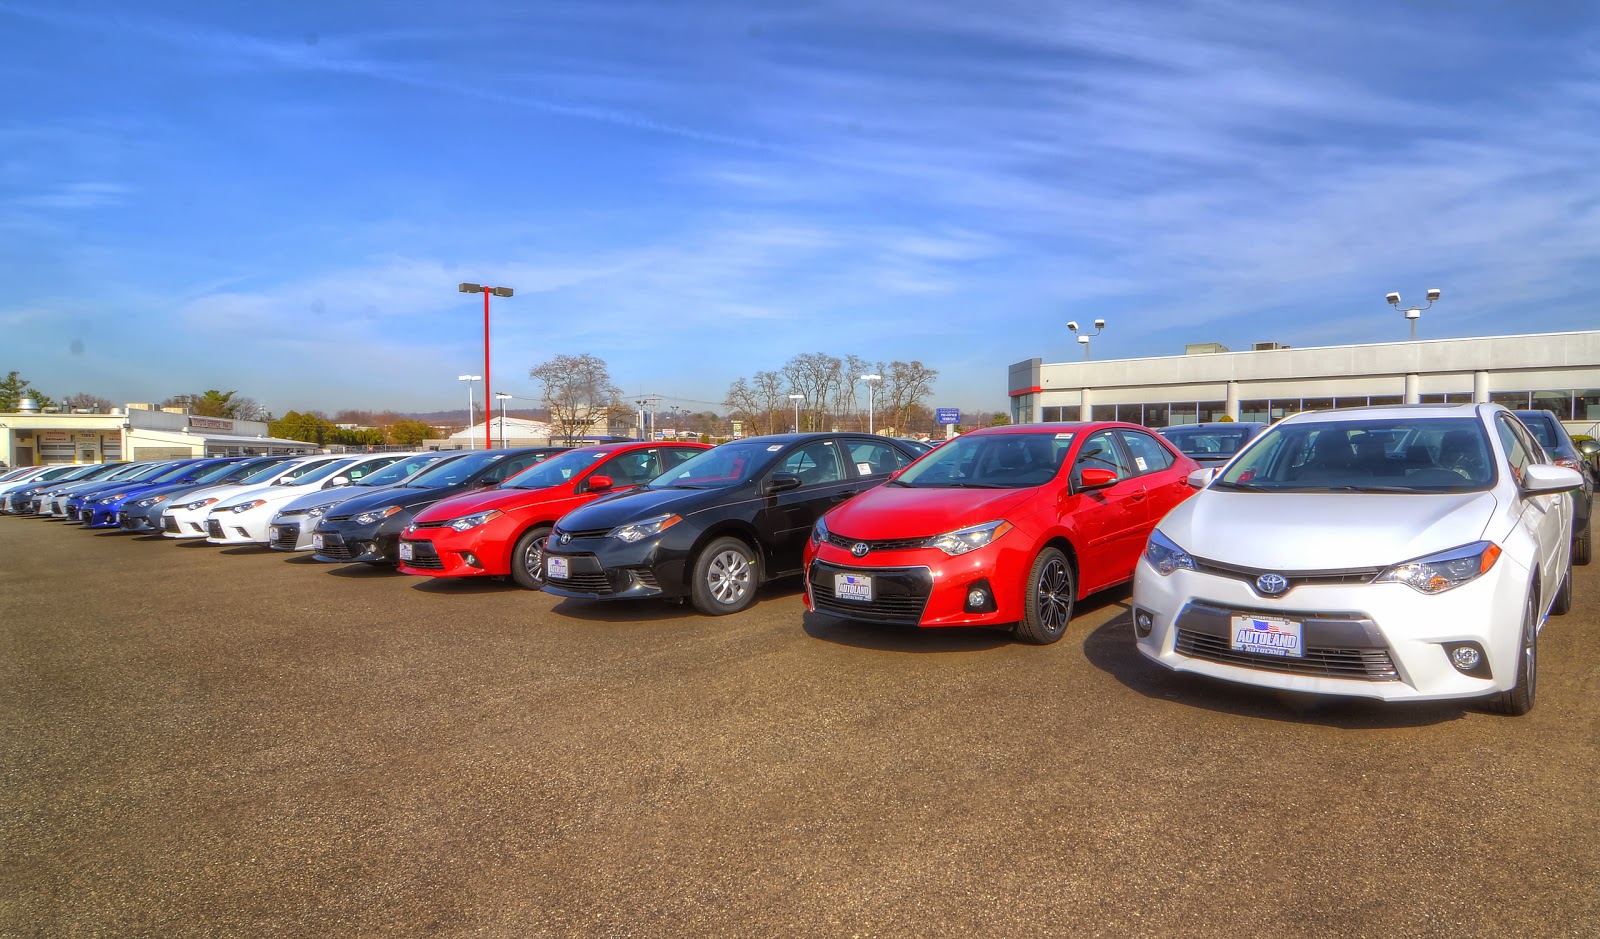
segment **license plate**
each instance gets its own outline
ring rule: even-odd
[[[320,549],[324,548],[324,536],[321,534],[314,534],[312,538],[312,548],[321,550]]]
[[[864,602],[871,602],[873,598],[873,580],[871,575],[836,573],[835,578],[834,592],[837,599]]]
[[[1301,658],[1304,651],[1303,646],[1302,623],[1278,618],[1234,616],[1232,622],[1231,649],[1238,651],[1271,656]]]
[[[570,579],[569,561],[565,558],[552,556],[547,556],[547,567],[546,576],[550,579]]]
[[[401,542],[398,547],[399,556],[401,560],[409,561],[413,560],[414,554],[414,546],[408,542]]]
[[[279,528],[275,526],[269,526],[268,533],[268,541],[277,541],[280,535]]]

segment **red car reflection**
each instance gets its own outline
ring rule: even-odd
[[[1011,625],[1018,639],[1043,645],[1063,636],[1077,599],[1129,580],[1151,530],[1167,512],[1194,492],[1186,477],[1199,466],[1145,427],[1117,422],[998,426],[965,434],[931,452],[886,483],[830,511],[816,525],[806,547],[806,605],[814,612],[848,619],[927,626]]]
[[[437,577],[510,576],[519,584],[533,590],[543,586],[543,544],[556,520],[573,509],[603,495],[638,486],[675,467],[710,446],[705,444],[644,442],[592,446],[575,449],[538,463],[492,489],[457,496],[437,503],[420,512],[402,534],[399,544],[399,569],[405,573]]]

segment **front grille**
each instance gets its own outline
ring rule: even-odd
[[[645,587],[652,589],[659,589],[659,582],[653,570],[646,568],[634,569],[632,573],[640,584]]]
[[[332,543],[326,544],[317,552],[323,556],[336,560],[346,561],[353,560],[357,553],[354,546],[340,542],[336,544]]]
[[[932,589],[931,573],[925,568],[842,568],[815,562],[808,574],[814,605],[818,611],[845,618],[878,622],[916,625],[921,620]],[[873,599],[868,601],[840,600],[834,593],[834,576],[839,573],[866,574],[873,576]]]
[[[558,526],[553,529],[551,539],[558,539],[563,535],[573,539],[599,538],[608,535],[612,528],[576,531],[572,530],[567,530]]]
[[[66,511],[67,517],[71,520],[79,520],[79,508],[76,506],[69,506]]]
[[[300,526],[296,524],[290,525],[280,524],[276,526],[277,536],[272,542],[272,547],[281,549],[294,550],[297,544],[300,533]]]
[[[1317,585],[1365,584],[1371,582],[1384,568],[1378,567],[1301,571],[1270,570],[1236,565],[1198,557],[1193,557],[1196,570],[1216,576],[1246,582],[1254,592],[1257,577],[1270,573],[1281,574],[1288,582],[1287,588],[1276,596],[1281,596],[1299,586]]]
[[[828,543],[847,550],[851,549],[857,544],[867,544],[869,553],[875,551],[883,551],[902,550],[920,547],[928,541],[930,536],[904,539],[874,540],[848,538],[835,532],[829,531],[827,537]]]
[[[208,536],[220,539],[224,537],[224,532],[220,521],[216,519],[208,519],[206,524]]]
[[[603,571],[592,573],[573,573],[569,578],[549,580],[550,584],[579,592],[590,593],[598,595],[609,595],[614,592],[610,580]]]
[[[1303,657],[1299,659],[1242,652],[1231,648],[1229,639],[1178,629],[1175,648],[1178,653],[1194,658],[1229,665],[1282,673],[1319,677],[1375,681],[1398,681],[1399,677],[1389,652],[1385,649],[1359,649],[1307,647]]]
[[[428,529],[441,528],[447,526],[451,520],[439,520],[437,521],[430,521],[424,522],[418,521],[412,523],[412,527],[416,529]]]
[[[179,533],[180,529],[178,521],[174,518],[170,516],[163,516],[163,528],[166,532]]]
[[[118,522],[120,526],[125,529],[132,529],[134,525],[133,519],[125,513],[118,513]]]
[[[403,543],[412,545],[412,558],[404,562],[407,566],[420,570],[444,570],[444,565],[433,544],[426,541],[407,541]]]

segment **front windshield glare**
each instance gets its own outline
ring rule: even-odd
[[[352,484],[360,486],[386,486],[400,482],[444,458],[445,454],[439,453],[429,454],[403,458],[373,473],[367,475]]]
[[[649,483],[649,488],[725,488],[735,486],[751,478],[772,463],[784,448],[782,444],[756,442],[725,443],[703,452]]]
[[[564,483],[579,475],[599,460],[608,455],[606,451],[584,450],[573,450],[538,463],[512,477],[502,484],[501,488],[532,489],[550,488]]]
[[[408,487],[429,488],[451,486],[464,482],[488,465],[498,462],[505,457],[505,451],[481,451],[475,454],[451,460],[431,469],[425,471],[407,483]]]
[[[1041,432],[1026,434],[971,435],[960,437],[926,454],[896,478],[895,484],[917,488],[1027,488],[1043,485],[1055,478],[1075,435],[1070,432]]]
[[[1374,492],[1441,492],[1486,489],[1494,480],[1493,452],[1482,424],[1472,418],[1425,418],[1378,420],[1355,418],[1345,420],[1279,424],[1257,438],[1212,487],[1225,490],[1289,492],[1363,491]]]
[[[1164,437],[1187,456],[1203,459],[1227,456],[1237,453],[1249,437],[1249,430],[1242,428],[1214,429],[1196,429],[1169,429],[1162,431]]]
[[[273,463],[259,469],[238,481],[242,484],[252,484],[268,481],[281,474],[285,471],[285,463]]]

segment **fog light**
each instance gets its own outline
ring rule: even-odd
[[[1477,649],[1469,646],[1459,646],[1451,654],[1452,664],[1461,671],[1469,671],[1477,666],[1481,661],[1482,657]]]
[[[965,596],[964,611],[969,614],[986,613],[995,613],[998,609],[992,587],[986,579],[979,579],[968,586]]]
[[[469,552],[463,552],[462,557],[467,565],[477,568],[482,568],[482,565],[473,553]]]
[[[1142,610],[1136,610],[1134,619],[1136,632],[1137,636],[1142,638],[1150,635],[1153,629],[1153,616],[1150,612]]]
[[[987,600],[987,595],[985,591],[981,589],[971,589],[967,595],[967,605],[975,607],[982,606]]]

